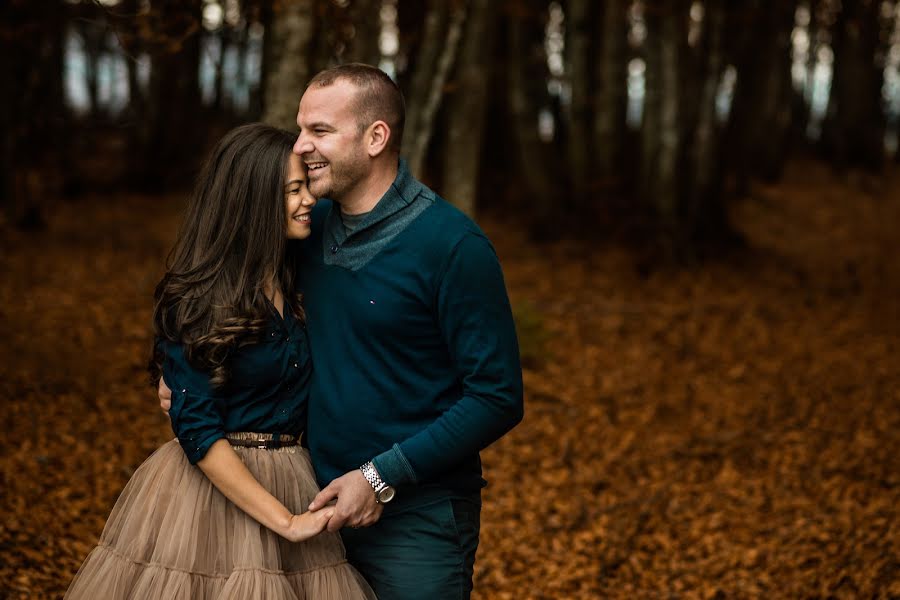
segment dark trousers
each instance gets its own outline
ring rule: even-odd
[[[341,533],[350,563],[358,569],[370,584],[380,600],[469,600],[472,589],[473,570],[480,529],[480,495],[462,499],[442,499],[421,506],[385,513],[378,523],[368,528],[356,529],[344,528]]]

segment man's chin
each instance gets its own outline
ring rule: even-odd
[[[310,193],[317,198],[326,198],[330,197],[331,192],[331,188],[326,182],[322,181],[316,181],[310,180],[308,185]]]

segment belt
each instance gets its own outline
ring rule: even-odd
[[[299,445],[303,434],[295,436],[287,434],[269,433],[241,432],[229,432],[225,436],[231,445],[236,446],[263,449],[274,449]]]

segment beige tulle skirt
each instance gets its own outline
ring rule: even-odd
[[[301,543],[291,543],[255,521],[223,496],[197,467],[190,464],[176,439],[162,446],[139,467],[117,500],[98,542],[77,573],[64,598],[75,599],[294,600],[374,599],[374,593],[355,569],[348,564],[339,535],[326,532]],[[295,514],[304,511],[318,490],[307,450],[295,446],[273,450],[235,447],[236,451],[261,484]]]

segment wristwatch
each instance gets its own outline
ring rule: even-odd
[[[374,490],[377,504],[385,504],[391,501],[395,495],[395,489],[382,480],[373,463],[370,460],[359,467],[362,473]]]

